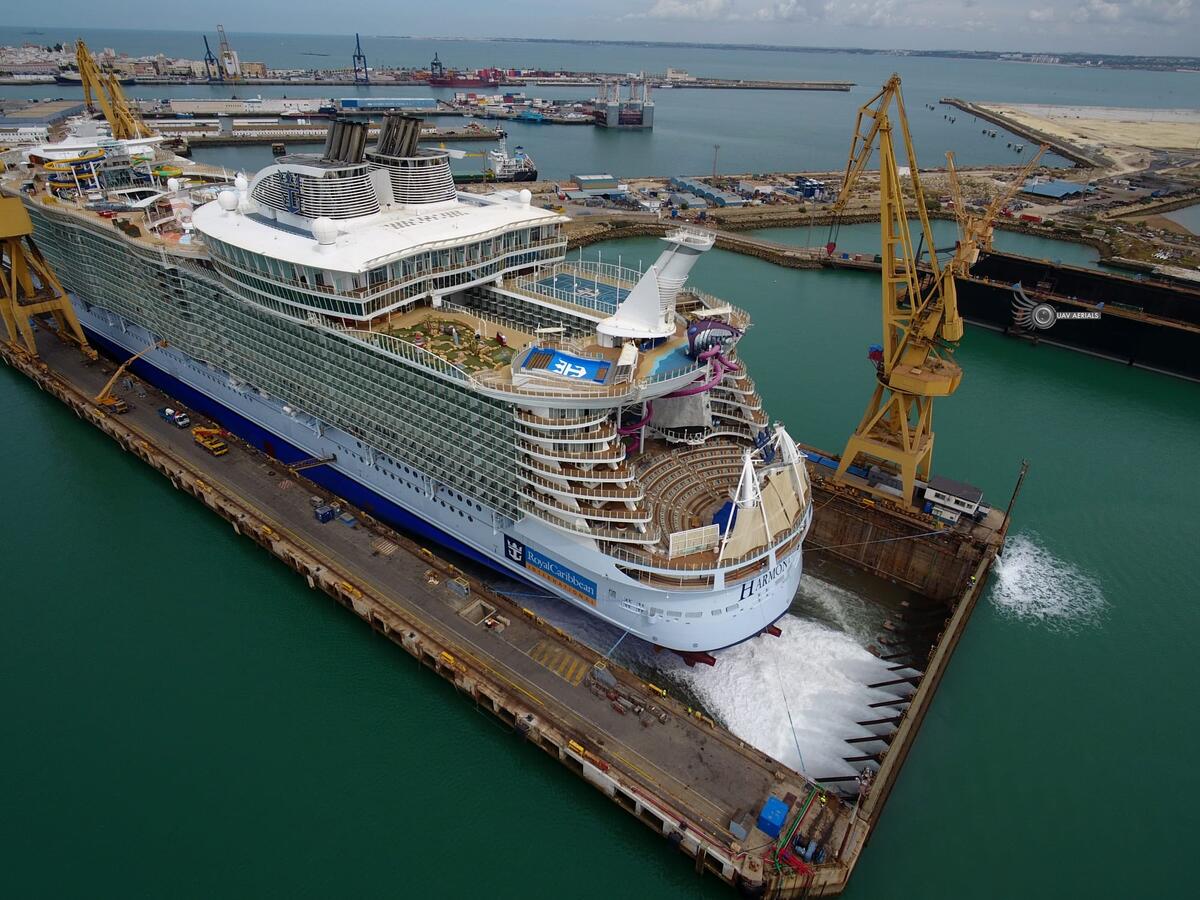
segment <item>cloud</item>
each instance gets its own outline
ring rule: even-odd
[[[667,20],[713,21],[735,17],[732,0],[657,0],[650,10],[638,17]]]
[[[1027,18],[1031,21],[1037,23],[1045,23],[1055,21],[1056,17],[1056,11],[1052,8],[1036,8],[1027,11]]]

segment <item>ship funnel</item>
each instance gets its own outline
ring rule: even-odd
[[[339,118],[332,123],[328,132],[322,159],[327,162],[354,164],[362,162],[366,146],[367,132],[367,123],[354,122],[348,119]]]
[[[715,236],[709,232],[680,228],[662,238],[669,244],[654,265],[658,276],[658,285],[664,318],[674,313],[676,296],[684,285],[690,272],[700,255],[710,249],[715,244]]]
[[[390,113],[385,116],[380,132],[376,150],[381,155],[404,158],[416,156],[422,120],[408,115]]]
[[[601,334],[618,339],[656,339],[671,336],[675,331],[676,298],[698,257],[713,246],[716,237],[711,233],[692,229],[678,229],[663,238],[670,245],[643,275],[636,285],[621,302],[615,315],[599,323],[596,330]]]

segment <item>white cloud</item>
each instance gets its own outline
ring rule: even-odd
[[[651,19],[710,21],[734,17],[732,0],[656,0],[651,9],[643,15]]]
[[[777,38],[780,43],[791,43],[805,36],[858,29],[889,30],[908,35],[918,32],[1009,34],[1013,40],[1009,49],[1028,49],[1018,46],[1030,23],[1040,27],[1040,34],[1071,34],[1076,40],[1089,34],[1106,35],[1109,43],[1118,35],[1136,27],[1140,37],[1149,37],[1155,28],[1168,31],[1179,23],[1193,20],[1193,12],[1200,0],[1010,0],[1005,4],[975,0],[640,0],[641,10],[618,18],[696,23],[692,29],[703,28],[703,23],[720,22],[738,23],[733,27],[761,39]]]

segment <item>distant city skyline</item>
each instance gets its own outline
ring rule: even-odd
[[[529,0],[513,6],[473,0],[450,0],[401,8],[383,0],[358,0],[349,12],[339,9],[335,26],[350,33],[476,38],[513,38],[627,40],[769,44],[820,47],[859,47],[872,49],[969,50],[1152,55],[1200,55],[1200,0],[1010,0],[1005,4],[975,0],[631,0],[578,0],[570,5],[552,0]],[[252,5],[230,0],[213,0],[198,7],[156,6],[130,0],[61,0],[54,7],[55,17],[76,27],[212,32],[219,21],[231,32],[330,34],[330,5],[314,0],[262,0]],[[40,6],[27,4],[8,11],[5,24],[14,28],[54,27]]]

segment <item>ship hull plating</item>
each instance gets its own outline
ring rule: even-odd
[[[560,599],[609,624],[658,646],[683,652],[717,651],[758,635],[788,612],[802,573],[801,542],[793,542],[794,550],[740,583],[703,590],[649,588],[621,571],[613,560],[587,540],[566,534],[530,516],[515,524],[477,502],[433,481],[415,469],[389,458],[345,433],[291,410],[284,401],[239,384],[229,374],[192,359],[175,348],[155,349],[132,365],[136,373],[285,465],[307,458],[336,456],[334,463],[304,470],[306,477],[368,513],[400,529],[421,536]],[[73,298],[88,338],[115,357],[126,359],[158,337],[113,313]]]

